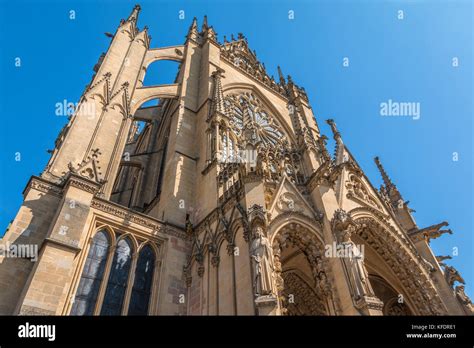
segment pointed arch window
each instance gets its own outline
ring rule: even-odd
[[[147,315],[150,301],[153,277],[155,264],[155,254],[151,246],[147,245],[140,251],[137,263],[134,282],[128,312],[129,315]]]
[[[228,150],[229,162],[234,162],[235,158],[235,155],[234,142],[231,136],[228,136]]]
[[[237,144],[232,135],[231,136],[231,131],[228,129],[224,129],[222,130],[221,131],[221,139],[220,143],[221,149],[221,162],[227,163],[231,163],[235,162],[237,158],[236,153],[237,155]]]
[[[228,150],[228,138],[226,133],[224,131],[221,136],[221,142],[222,150],[221,152],[222,162],[227,162]]]
[[[100,315],[119,315],[121,314],[125,297],[132,259],[132,253],[133,249],[130,241],[127,238],[118,241],[110,273],[106,291],[102,305],[101,311]]]
[[[143,241],[144,245],[137,254],[130,237],[119,238],[114,249],[111,243],[113,237],[103,229],[98,231],[92,240],[78,285],[74,299],[71,303],[70,315],[121,315],[122,313],[130,315],[147,315],[150,311],[152,300],[151,298],[155,284],[153,282],[159,269],[157,265],[158,255],[150,241]]]
[[[106,263],[109,250],[110,240],[109,235],[104,231],[98,231],[94,237],[86,260],[74,301],[73,306],[71,311],[71,315],[93,315],[99,292],[100,286],[103,280]]]

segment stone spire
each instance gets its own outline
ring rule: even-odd
[[[198,18],[194,17],[191,25],[188,31],[187,37],[188,41],[190,39],[197,40],[199,36],[197,19]]]
[[[137,4],[133,9],[130,15],[127,20],[127,21],[137,23],[138,19],[139,13],[141,9],[140,5]]]
[[[219,69],[212,73],[212,76],[214,80],[214,85],[212,99],[212,104],[211,108],[210,117],[216,113],[221,113],[219,114],[225,115],[225,111],[224,98],[223,94],[221,78],[223,77],[223,69]]]
[[[331,130],[333,134],[333,137],[336,143],[335,154],[336,163],[338,164],[343,162],[344,160],[344,146],[341,135],[337,128],[336,124],[333,119],[330,119],[326,120],[327,124],[331,127]]]
[[[209,28],[208,24],[207,15],[204,16],[204,17],[202,26],[201,31],[203,31],[203,32],[207,30]]]
[[[378,169],[381,174],[385,187],[388,191],[395,189],[396,189],[396,187],[391,180],[387,174],[385,170],[380,161],[379,157],[378,156],[374,158],[374,160],[376,164]]]
[[[380,161],[379,157],[375,157],[374,160],[381,175],[384,183],[381,187],[381,192],[387,196],[393,206],[401,207],[400,204],[406,205],[409,202],[404,202],[402,197],[395,184],[391,181]]]
[[[337,128],[336,124],[333,119],[329,119],[325,121],[327,122],[327,123],[331,128],[331,130],[333,134],[334,139],[338,144],[341,143],[342,145],[342,138],[340,133]]]
[[[284,86],[286,85],[286,82],[284,76],[280,67],[281,66],[277,66],[278,71],[279,79],[281,85]]]
[[[215,42],[217,41],[217,35],[213,28],[213,27],[208,25],[208,20],[206,15],[205,14],[203,21],[203,23],[201,29],[201,34],[203,38],[203,39],[207,39],[211,40]]]

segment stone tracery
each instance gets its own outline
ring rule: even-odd
[[[226,96],[225,101],[225,105],[228,111],[231,116],[229,124],[237,136],[242,137],[247,143],[249,142],[255,145],[260,142],[267,146],[273,146],[286,139],[279,124],[268,112],[260,99],[250,92],[245,92],[238,94],[233,93]]]

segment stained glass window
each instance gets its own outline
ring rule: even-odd
[[[101,310],[101,315],[121,315],[123,304],[125,296],[131,263],[132,249],[131,242],[127,239],[121,239],[118,243],[114,256],[113,263],[110,272],[108,283]]]
[[[155,261],[155,254],[152,248],[147,244],[140,252],[135,272],[135,275],[130,302],[128,314],[131,315],[147,315],[150,300],[152,285]]]
[[[104,274],[110,242],[108,234],[104,231],[98,231],[94,237],[87,257],[76,294],[71,312],[71,315],[93,315],[100,287]]]

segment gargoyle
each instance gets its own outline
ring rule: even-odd
[[[454,267],[450,266],[445,266],[445,277],[448,283],[452,288],[453,286],[456,281],[462,284],[466,284],[464,280],[459,273]]]
[[[447,233],[448,234],[452,234],[453,232],[449,229],[441,230],[442,227],[447,226],[448,226],[448,222],[445,221],[441,222],[441,223],[427,227],[422,229],[416,230],[410,233],[409,233],[411,237],[420,238],[422,235],[424,238],[428,243],[433,239],[439,238],[442,235]]]
[[[446,264],[441,261],[452,259],[452,257],[448,255],[449,256],[436,256],[436,259],[441,266],[446,266]]]

